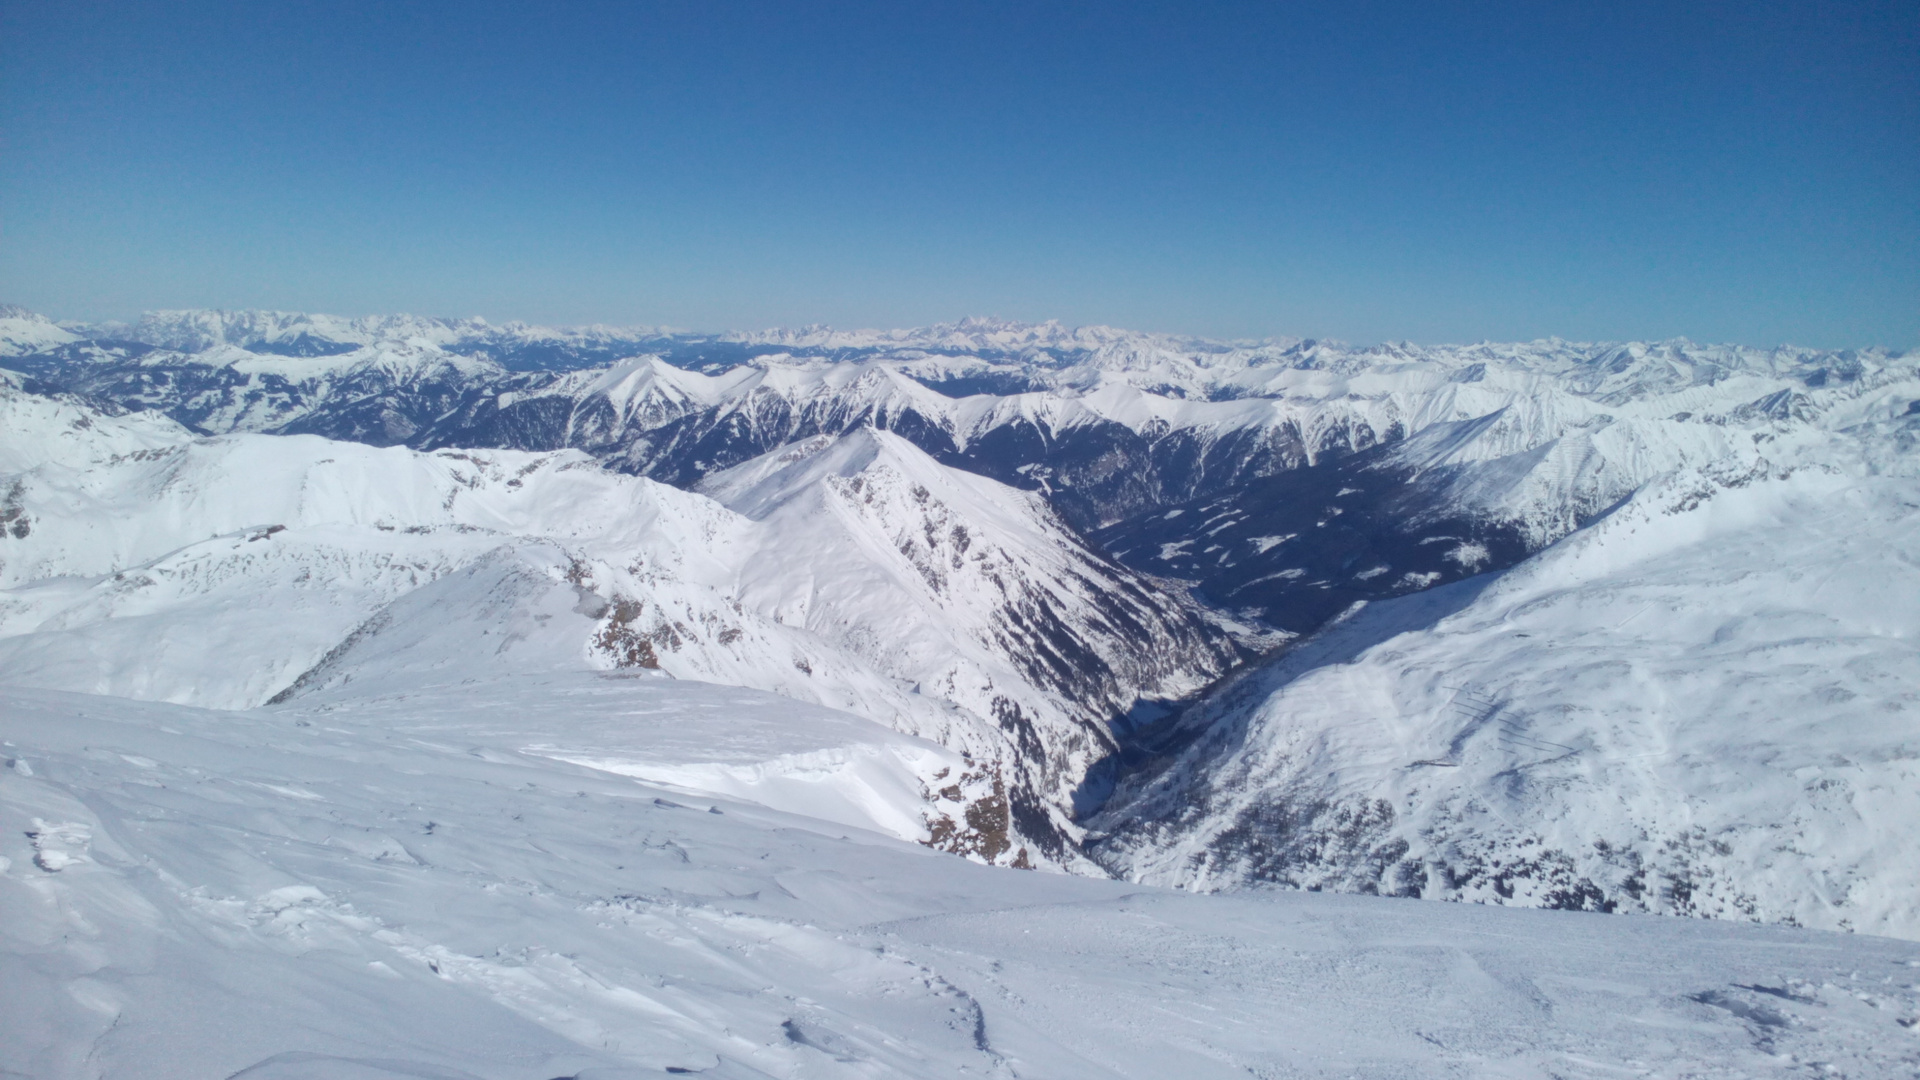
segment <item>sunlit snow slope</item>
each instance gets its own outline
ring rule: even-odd
[[[981,858],[1028,863],[1076,858],[1068,808],[1084,769],[1112,749],[1105,723],[1140,698],[1191,694],[1235,659],[1235,646],[1200,614],[1093,552],[1033,496],[942,466],[890,434],[852,432],[835,453],[844,467],[803,475],[781,465],[781,497],[742,515],[706,497],[606,471],[579,452],[417,451],[297,436],[196,437],[145,414],[111,417],[72,402],[0,388],[10,428],[0,471],[6,533],[0,537],[0,682],[229,708],[283,700],[360,681],[394,685],[471,669],[545,671],[627,667],[768,690],[860,714],[966,754],[974,764],[932,787],[954,805],[933,814],[934,839]]]
[[[741,573],[742,601],[821,635],[932,692],[992,718],[1014,738],[1023,758],[1042,764],[1064,798],[1092,764],[1115,750],[1106,722],[1131,710],[1141,698],[1180,699],[1205,688],[1238,657],[1230,641],[1180,598],[1116,567],[1060,522],[1041,497],[941,465],[902,437],[866,428],[840,437],[820,436],[712,476],[699,489],[757,521],[771,539]]]
[[[1101,820],[1097,858],[1133,879],[1206,888],[1253,882],[1522,905],[1709,915],[1920,937],[1920,673],[1920,417],[1908,403],[1920,386],[1908,383],[1859,401],[1834,431],[1783,432],[1740,457],[1675,474],[1511,571],[1368,607],[1270,666],[1230,685],[1163,735],[1164,757],[1129,778]]]
[[[633,1080],[670,1074],[721,1077],[1127,1077],[1904,1076],[1920,1067],[1920,947],[1888,939],[1694,922],[1293,894],[1223,897],[980,866],[884,835],[885,820],[862,818],[863,793],[881,793],[903,756],[946,753],[860,720],[769,695],[668,679],[575,674],[499,678],[360,696],[326,693],[276,708],[239,712],[0,688],[0,1040],[7,1075],[43,1078],[318,1080]]]

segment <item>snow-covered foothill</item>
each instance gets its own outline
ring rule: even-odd
[[[648,482],[609,475],[581,454],[438,454],[337,443],[311,436],[192,438],[182,431],[118,454],[130,418],[93,417],[87,430],[96,445],[76,461],[4,462],[9,505],[19,524],[0,551],[0,642],[9,681],[230,708],[257,704],[285,687],[383,605],[522,537],[594,546],[698,578],[716,535],[737,519],[709,501]],[[52,445],[64,414],[48,414],[39,429],[22,428],[21,441]]]

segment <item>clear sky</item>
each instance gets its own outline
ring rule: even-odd
[[[1920,3],[1895,2],[1285,3],[431,3],[13,0],[0,6],[0,297],[63,318],[122,317],[154,307],[270,307],[352,314],[398,311],[563,323],[650,323],[709,329],[824,323],[850,327],[915,325],[978,314],[1230,336],[1306,335],[1356,341],[1688,337],[1759,344],[1920,346]]]

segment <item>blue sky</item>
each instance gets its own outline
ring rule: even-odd
[[[64,318],[121,317],[150,307],[271,307],[355,314],[396,311],[552,322],[658,323],[709,329],[787,324],[912,325],[982,314],[1231,336],[1306,335],[1361,341],[1666,337],[1833,346],[1920,345],[1920,4],[1898,3],[765,4],[703,3],[99,3],[20,0],[0,7],[0,297]]]

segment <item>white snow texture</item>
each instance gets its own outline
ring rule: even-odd
[[[181,1078],[1076,1077],[1920,1076],[1920,364],[1875,352],[1851,382],[1775,401],[1805,356],[1641,345],[1562,365],[1563,342],[1414,354],[1290,342],[1217,348],[1118,331],[972,322],[917,332],[744,335],[762,346],[898,345],[887,362],[774,361],[707,376],[648,359],[580,375],[637,409],[725,399],[734,382],[911,397],[966,439],[1006,409],[1154,426],[1399,425],[1394,454],[1460,507],[1521,524],[1543,549],[1513,569],[1358,608],[1314,637],[1221,680],[1240,654],[1179,589],[1115,567],[1029,493],[941,464],[900,435],[866,428],[808,438],[709,476],[692,492],[608,470],[584,452],[383,448],[304,435],[198,434],[149,413],[118,414],[0,378],[0,1076]],[[199,311],[151,316],[140,339],[322,379],[364,363],[487,365],[444,349],[500,333],[592,344],[625,332]],[[1098,816],[1074,820],[1075,790],[1119,744],[1106,722],[1137,705],[1202,695],[1126,773]],[[906,376],[1010,369],[966,350],[1079,356],[1019,368],[1047,392],[947,399]],[[95,332],[0,308],[0,356],[44,353]],[[335,356],[260,356],[233,345],[323,333],[358,350]]]

